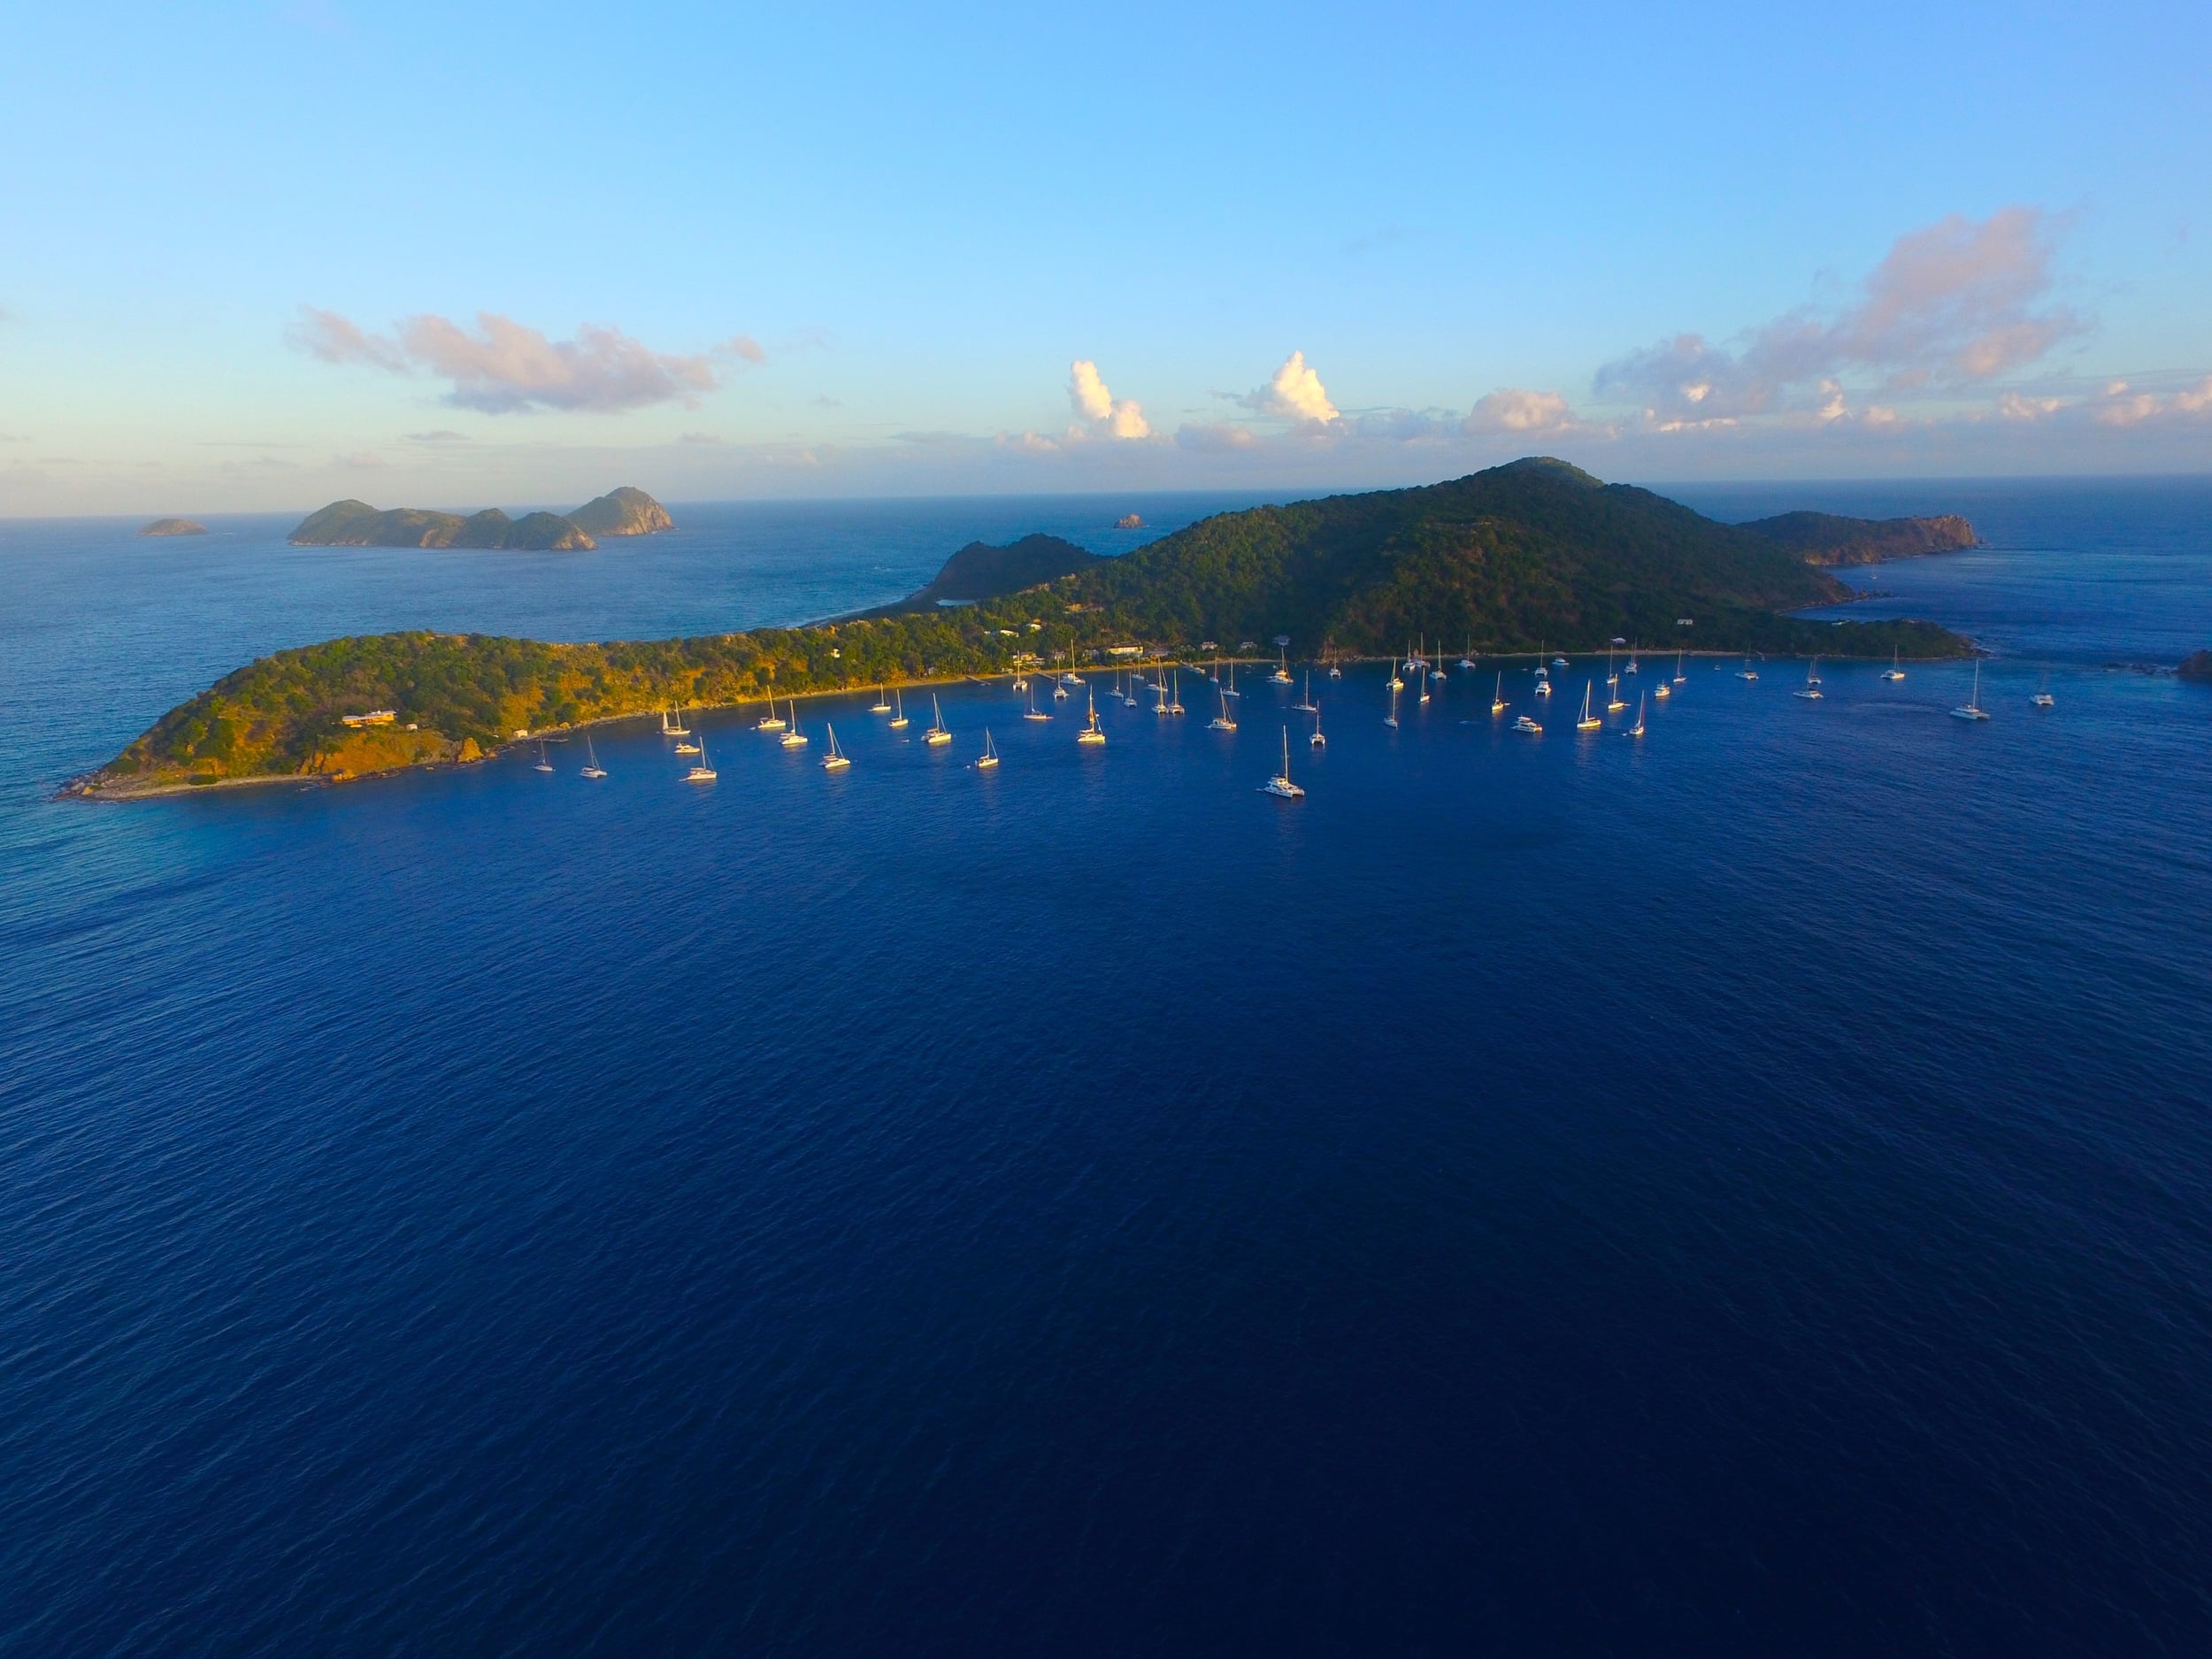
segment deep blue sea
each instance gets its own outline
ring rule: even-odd
[[[1571,729],[1591,661],[1566,669],[1540,739],[1489,715],[1495,665],[1452,676],[1391,731],[1379,669],[1321,680],[1325,751],[1280,690],[1248,680],[1234,735],[1207,730],[1211,687],[1187,674],[1182,720],[1105,703],[1106,748],[1079,751],[1072,709],[1031,726],[1003,687],[946,694],[949,751],[901,740],[857,698],[800,705],[814,746],[787,753],[733,712],[701,718],[720,781],[690,787],[649,726],[601,729],[603,784],[579,778],[582,746],[357,786],[96,805],[47,797],[216,675],[272,648],[399,625],[628,638],[806,619],[900,595],[965,541],[1048,529],[1110,551],[1247,496],[677,507],[682,532],[582,556],[285,548],[286,518],[216,518],[206,540],[139,541],[126,522],[0,523],[0,1653],[27,1655],[2200,1655],[2212,1651],[2212,690],[2129,668],[2212,644],[2212,482],[1686,488],[1707,511],[1968,511],[1987,548],[1855,572],[1875,611],[1932,616],[1983,641],[1985,725],[1952,720],[1970,666],[1824,664],[1824,700],[1794,699],[1804,664],[1688,661],[1642,740]],[[1302,803],[1259,795],[1288,726]],[[820,769],[826,719],[854,764]],[[987,726],[1005,764],[971,769]]]

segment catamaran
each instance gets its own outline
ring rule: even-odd
[[[1240,694],[1234,687],[1234,676],[1235,660],[1230,658],[1226,680],[1221,695],[1227,698],[1240,698]]]
[[[978,770],[987,770],[995,768],[1000,764],[1000,757],[996,751],[988,728],[987,727],[984,752],[975,764]]]
[[[1340,666],[1333,659],[1329,665],[1328,677],[1333,680],[1340,680],[1342,677],[1342,672]]]
[[[540,739],[540,757],[534,766],[534,770],[542,773],[551,774],[556,770],[548,757],[544,740]]]
[[[1465,670],[1473,671],[1477,665],[1474,660],[1476,654],[1470,640],[1468,647],[1459,661],[1459,666]]]
[[[809,740],[798,727],[795,712],[795,698],[790,702],[791,716],[791,729],[786,732],[779,741],[781,746],[788,749],[795,749],[807,746]]]
[[[588,764],[581,771],[581,775],[588,779],[601,780],[607,777],[609,773],[597,763],[591,738],[587,735]]]
[[[1887,681],[1901,681],[1906,678],[1905,672],[1899,664],[1899,649],[1893,646],[1893,664],[1891,669],[1884,672],[1881,677]]]
[[[1310,736],[1310,746],[1316,748],[1325,748],[1327,741],[1321,729],[1320,710],[1318,705],[1315,705],[1312,710],[1314,717],[1314,728]]]
[[[1594,688],[1594,682],[1586,682],[1586,696],[1581,714],[1577,722],[1577,731],[1596,730],[1603,725],[1601,718],[1593,714],[1591,709]]]
[[[1821,700],[1824,695],[1821,687],[1822,683],[1816,672],[1817,660],[1816,655],[1809,664],[1808,676],[1805,686],[1792,692],[1793,696],[1809,700]]]
[[[1099,726],[1094,691],[1091,696],[1089,707],[1088,723],[1085,730],[1079,733],[1076,741],[1080,746],[1102,746],[1106,741],[1106,735]]]
[[[1233,733],[1237,729],[1237,724],[1228,712],[1225,695],[1221,701],[1220,711],[1209,724],[1209,729]]]
[[[1292,799],[1302,797],[1304,789],[1292,781],[1289,773],[1286,724],[1283,729],[1282,771],[1260,787],[1262,791],[1280,798]]]
[[[1639,669],[1636,649],[1632,645],[1630,657],[1623,672],[1631,675],[1638,674]]]
[[[1747,681],[1755,681],[1759,677],[1757,672],[1752,667],[1749,656],[1747,654],[1743,660],[1743,666],[1735,677]]]
[[[681,722],[681,711],[680,707],[674,711],[664,711],[662,718],[662,731],[664,735],[680,737],[689,736],[688,729]]]
[[[1973,721],[1985,721],[1990,718],[1987,712],[1979,706],[1978,696],[1979,659],[1975,663],[1975,675],[1972,693],[1967,704],[1955,708],[1950,712],[1954,717]]]
[[[833,726],[826,723],[828,748],[827,752],[821,763],[825,771],[833,772],[844,770],[849,766],[849,759],[841,752],[834,734]]]
[[[694,783],[713,782],[718,775],[704,752],[703,744],[699,759],[693,764],[685,776],[685,781]]]
[[[2032,705],[2039,709],[2049,709],[2055,707],[2055,699],[2048,687],[2048,675],[2047,671],[2042,676],[2039,689],[2032,698]]]
[[[902,692],[895,693],[895,710],[894,717],[888,723],[888,728],[895,730],[904,729],[910,724],[909,718],[903,714],[902,703]]]
[[[1166,712],[1171,716],[1181,717],[1187,712],[1179,699],[1179,667],[1173,672],[1172,684]],[[1227,695],[1233,696],[1238,695],[1232,689]]]
[[[764,733],[784,731],[787,723],[777,714],[772,689],[768,698],[767,709],[757,724],[756,729]]]
[[[1497,676],[1491,711],[1494,717],[1503,713],[1509,706],[1507,701],[1502,698],[1502,674],[1501,670]]]
[[[871,707],[870,712],[880,714],[892,712],[892,706],[887,698],[887,688],[879,684],[878,702]]]
[[[933,693],[933,724],[925,735],[925,741],[926,746],[942,746],[950,742],[952,734],[943,726],[941,710],[936,695]]]

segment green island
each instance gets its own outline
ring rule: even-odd
[[[209,534],[204,526],[188,518],[170,517],[155,519],[142,526],[137,533],[138,536],[157,538],[203,535]]]
[[[408,508],[380,510],[352,498],[335,502],[309,515],[288,536],[293,545],[401,547],[562,550],[596,549],[598,536],[621,537],[650,534],[674,527],[666,510],[645,492],[626,485],[598,497],[565,515],[534,511],[518,519],[494,507],[466,516],[429,510]]]
[[[689,706],[1007,674],[1040,659],[1181,660],[1288,634],[1302,656],[1391,656],[1417,637],[1492,656],[1601,649],[1617,635],[1649,649],[1928,657],[1966,654],[1967,641],[1925,621],[1818,623],[1786,613],[1854,596],[1819,561],[1866,523],[1839,518],[1838,537],[1817,545],[1716,521],[1640,488],[1605,484],[1566,463],[1539,457],[1429,487],[1361,494],[1220,514],[1118,558],[1097,559],[1053,538],[1030,538],[1014,549],[964,548],[952,595],[945,575],[901,604],[819,625],[664,641],[557,643],[476,634],[408,632],[353,637],[278,652],[238,670],[160,719],[107,765],[65,786],[66,794],[115,797],[300,777],[337,780],[411,766],[474,761],[520,735]]]

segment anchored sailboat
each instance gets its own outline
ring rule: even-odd
[[[1803,687],[1793,691],[1793,696],[1810,700],[1821,700],[1824,695],[1821,687],[1822,683],[1816,672],[1817,660],[1816,655],[1809,664],[1807,681]]]
[[[1593,714],[1591,709],[1594,688],[1594,682],[1586,682],[1586,696],[1581,713],[1577,722],[1578,731],[1596,730],[1603,725],[1601,718]]]
[[[1637,720],[1633,726],[1626,730],[1623,734],[1631,738],[1642,738],[1645,734],[1644,697],[1640,694]]]
[[[826,723],[828,748],[827,752],[821,763],[825,771],[833,772],[844,770],[849,766],[849,759],[841,752],[834,734],[833,726]]]
[[[1106,741],[1106,735],[1099,726],[1094,691],[1090,699],[1087,727],[1078,734],[1077,742],[1082,746],[1102,746]]]
[[[892,712],[892,706],[887,698],[886,687],[879,684],[878,703],[871,706],[870,712],[880,714]]]
[[[1029,692],[1028,706],[1023,717],[1025,720],[1034,722],[1048,722],[1053,718],[1049,712],[1039,710],[1035,705],[1033,689]]]
[[[1503,713],[1509,706],[1507,701],[1502,698],[1502,673],[1500,670],[1494,690],[1494,700],[1490,709],[1494,717]]]
[[[941,710],[936,695],[933,693],[933,725],[925,733],[925,743],[928,746],[942,746],[950,742],[952,734],[943,726]]]
[[[1320,710],[1318,705],[1315,705],[1312,710],[1314,717],[1314,728],[1310,736],[1310,746],[1316,748],[1325,748],[1327,741],[1321,729]]]
[[[581,775],[588,779],[599,780],[608,777],[607,772],[597,764],[592,740],[587,735],[588,764],[581,771]]]
[[[1979,658],[1976,660],[1973,689],[1967,704],[1955,708],[1950,712],[1954,717],[1972,721],[1985,721],[1990,718],[1987,712],[1979,706],[1978,700]]]
[[[978,770],[989,770],[1000,765],[1000,757],[995,747],[989,730],[987,726],[984,752],[975,764]]]
[[[1283,729],[1282,771],[1261,787],[1262,791],[1284,799],[1302,798],[1305,791],[1292,780],[1289,774],[1287,735],[1286,724]]]
[[[790,702],[791,716],[791,729],[785,733],[780,740],[780,745],[788,749],[803,748],[807,746],[809,740],[798,727],[795,712],[795,698]]]
[[[1227,732],[1233,732],[1238,729],[1236,721],[1231,718],[1226,708],[1225,695],[1220,703],[1220,712],[1209,722],[1209,729]]]
[[[534,770],[542,773],[551,774],[556,770],[548,757],[544,740],[540,739],[540,757],[534,766]]]
[[[905,729],[910,723],[909,718],[903,714],[902,703],[902,692],[895,693],[895,716],[888,723],[888,728],[895,730]]]
[[[1901,681],[1906,678],[1905,672],[1899,664],[1899,649],[1893,646],[1893,664],[1891,669],[1884,672],[1881,677],[1887,681]]]
[[[689,769],[685,777],[685,782],[702,783],[715,781],[718,774],[711,765],[704,751],[703,743],[700,757]]]

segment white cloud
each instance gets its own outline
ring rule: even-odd
[[[1176,433],[1176,442],[1180,448],[1204,452],[1221,452],[1254,449],[1260,441],[1248,428],[1233,422],[1185,423]]]
[[[2066,405],[2057,397],[2033,397],[2015,392],[2008,392],[1999,398],[1998,410],[2001,418],[2008,420],[2031,422],[2044,419],[2056,412]]]
[[[1093,360],[1077,359],[1070,365],[1069,400],[1079,424],[1071,429],[1071,436],[1098,434],[1119,440],[1144,439],[1151,435],[1151,429],[1140,403],[1133,400],[1115,400]]]
[[[735,336],[705,354],[659,354],[613,327],[584,324],[572,341],[552,341],[541,332],[495,313],[478,312],[475,334],[444,318],[426,313],[405,319],[391,335],[372,334],[340,314],[304,305],[288,336],[296,347],[328,364],[361,364],[395,373],[426,373],[449,381],[444,403],[494,414],[538,410],[606,412],[672,402],[694,407],[701,396],[720,384],[714,360],[763,361],[765,353],[745,335]]]
[[[1492,391],[1478,400],[1462,425],[1468,434],[1541,434],[1570,429],[1579,423],[1563,395],[1517,388],[1502,388]]]
[[[1878,390],[1908,396],[1950,393],[2038,361],[2060,342],[2085,329],[2086,321],[2062,306],[2048,304],[2055,244],[2064,226],[2033,207],[2014,205],[1978,222],[1955,215],[1900,237],[1864,281],[1857,302],[1829,319],[1801,307],[1753,330],[1735,349],[1688,332],[1609,363],[1597,373],[1596,388],[1643,403],[1653,425],[1678,427],[1719,419],[1811,412],[1822,414],[1838,400],[1840,376],[1872,377]]]
[[[1301,350],[1294,350],[1266,386],[1256,389],[1240,401],[1258,413],[1326,425],[1338,419],[1340,413],[1328,396],[1317,373],[1308,365]]]

